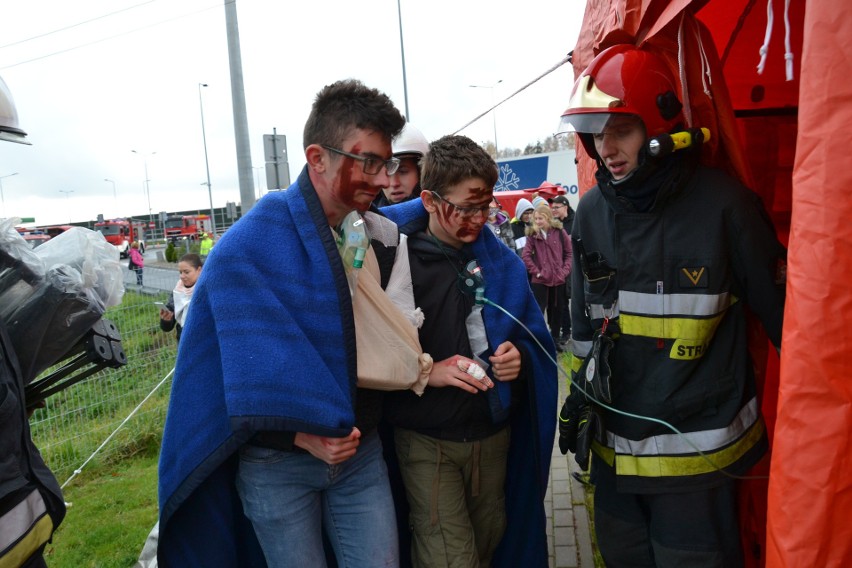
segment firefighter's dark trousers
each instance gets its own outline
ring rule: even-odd
[[[740,568],[743,564],[737,517],[735,486],[733,479],[713,488],[694,492],[653,494],[617,493],[614,471],[595,455],[593,464],[595,488],[594,499],[594,522],[598,546],[608,568]]]

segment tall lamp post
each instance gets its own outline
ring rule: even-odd
[[[116,210],[117,211],[118,210],[117,201],[117,195],[115,181],[107,178],[104,179],[105,182],[109,182],[112,184],[114,196],[114,202]]]
[[[70,193],[74,193],[74,190],[59,190],[59,192],[67,194],[66,195],[66,199],[67,197],[70,201]],[[72,223],[71,219],[70,206],[69,209],[69,223]]]
[[[252,169],[254,170],[257,189],[257,199],[259,200],[262,196],[262,192],[259,173],[259,170],[265,169],[265,166],[260,166],[254,167],[253,165]]]
[[[492,85],[468,85],[472,88],[483,88],[490,89],[491,93],[491,103],[492,107],[491,111],[492,115],[494,139],[495,151],[495,160],[498,156],[497,130],[496,125],[496,109],[494,109],[494,89],[498,84],[502,83],[502,78]]]
[[[210,178],[208,154],[206,140],[206,134],[204,118],[203,103],[202,93],[201,88],[209,86],[205,83],[198,83],[199,102],[200,108],[203,141],[207,182],[208,194],[210,205],[211,222],[213,230],[213,239],[217,238],[215,215],[212,198],[212,194]]]
[[[2,214],[4,218],[6,213],[5,210],[5,199],[3,194],[2,183],[2,179],[14,176],[19,174],[19,172],[15,172],[7,175],[0,176],[0,202],[2,202],[3,211]]]
[[[149,213],[149,222],[153,221],[152,209],[151,207],[149,181],[147,166],[147,157],[154,155],[157,152],[152,152],[145,154],[143,154],[135,150],[130,151],[134,153],[143,157],[144,168],[145,176],[145,190],[146,194]]]

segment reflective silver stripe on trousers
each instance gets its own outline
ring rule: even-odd
[[[696,454],[696,448],[703,452],[714,451],[736,441],[758,420],[758,410],[756,396],[750,400],[740,411],[731,424],[726,427],[712,430],[684,433],[689,442],[682,436],[676,433],[659,435],[635,441],[607,432],[607,445],[615,450],[616,454],[625,454],[637,456],[646,456]]]
[[[28,496],[0,518],[0,551],[6,550],[10,546],[20,540],[46,512],[46,506],[40,493],[36,488]]]
[[[649,294],[625,291],[619,291],[619,306],[624,313],[661,316],[665,315],[702,316],[712,316],[720,314],[730,307],[730,293],[712,294]]]

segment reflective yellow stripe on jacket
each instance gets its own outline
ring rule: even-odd
[[[727,467],[734,463],[761,440],[764,432],[764,425],[758,414],[757,399],[753,398],[742,408],[733,422],[725,428],[687,433],[682,436],[676,433],[659,435],[636,441],[607,432],[607,446],[594,441],[593,450],[610,465],[614,464],[617,474],[646,477],[684,476],[708,473]]]

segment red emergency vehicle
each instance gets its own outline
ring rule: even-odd
[[[211,219],[209,215],[200,214],[194,215],[172,216],[168,217],[165,223],[165,236],[168,240],[173,241],[185,238],[192,240],[197,239],[203,233],[213,233]]]
[[[144,239],[145,227],[145,223],[131,218],[117,218],[96,222],[94,228],[103,235],[106,241],[115,246],[119,252],[122,259],[128,256],[131,243],[135,241],[139,242],[141,252],[144,252],[145,246]]]

